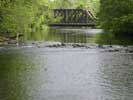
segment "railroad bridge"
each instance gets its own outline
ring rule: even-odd
[[[51,26],[90,26],[94,27],[95,25],[95,19],[96,19],[93,15],[89,10],[81,9],[53,9],[54,17],[55,18],[56,18],[59,20],[51,24]]]

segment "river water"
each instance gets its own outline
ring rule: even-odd
[[[18,47],[14,46],[5,46],[0,47],[0,100],[133,100],[133,52],[125,52],[125,47],[120,46],[116,46],[104,48],[100,48],[95,44],[87,43],[91,40],[94,40],[92,34],[98,33],[102,30],[82,29],[60,29],[60,31],[54,32],[49,33],[50,37],[43,42],[28,41],[23,45]],[[85,46],[80,47],[80,46],[74,47],[75,43],[81,43]],[[111,52],[112,48],[118,48],[121,50],[115,50]],[[59,46],[62,42],[67,44],[64,46]],[[133,48],[131,45],[130,48]]]

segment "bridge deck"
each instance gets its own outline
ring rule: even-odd
[[[88,26],[92,27],[95,26],[95,23],[52,23],[54,24],[50,24],[50,26]]]

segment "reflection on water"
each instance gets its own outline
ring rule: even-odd
[[[31,63],[29,59],[25,56],[19,53],[21,52],[16,50],[15,51],[2,50],[0,53],[0,100],[26,100],[24,99],[29,100],[26,98],[28,98],[27,94],[25,93],[27,93],[26,88],[21,80],[21,77],[27,73],[27,71],[31,71],[33,72],[32,68],[33,62]],[[26,81],[26,77],[25,75],[25,80],[23,81]],[[31,70],[28,70],[29,69]]]
[[[47,32],[40,33],[42,32],[38,33],[28,33],[31,34],[27,36],[27,35],[25,36],[26,40],[34,40],[49,41],[56,41],[64,43],[84,43],[95,42],[95,38],[94,37],[96,33],[100,33],[103,31],[100,29],[89,29],[75,28],[76,29],[70,28],[60,28],[52,27],[54,28],[50,28]]]
[[[0,100],[133,100],[133,54],[115,52],[115,53],[104,52],[100,52],[99,49],[95,49],[65,48],[35,48],[37,47],[31,48],[26,47],[24,48],[19,47],[17,48],[6,48],[0,49]]]

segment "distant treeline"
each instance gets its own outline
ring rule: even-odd
[[[95,4],[97,0],[0,0],[0,34],[3,35],[13,34],[22,33],[28,34],[29,33],[36,33],[41,31],[45,31],[47,27],[48,24],[53,22],[54,21],[56,20],[52,17],[51,10],[51,9],[56,8],[85,8],[90,7],[93,12],[96,13],[96,7],[92,8],[93,4]]]
[[[133,0],[0,0],[0,34],[4,35],[20,33],[24,33],[25,34],[41,32],[46,31],[48,24],[49,24],[55,21],[56,19],[53,18],[51,11],[51,9],[58,8],[80,8],[89,9],[97,18],[98,26],[101,28],[105,29],[106,32],[112,35],[109,36],[116,37],[122,37],[120,36],[127,37],[133,37],[133,9],[132,11],[133,5]]]

